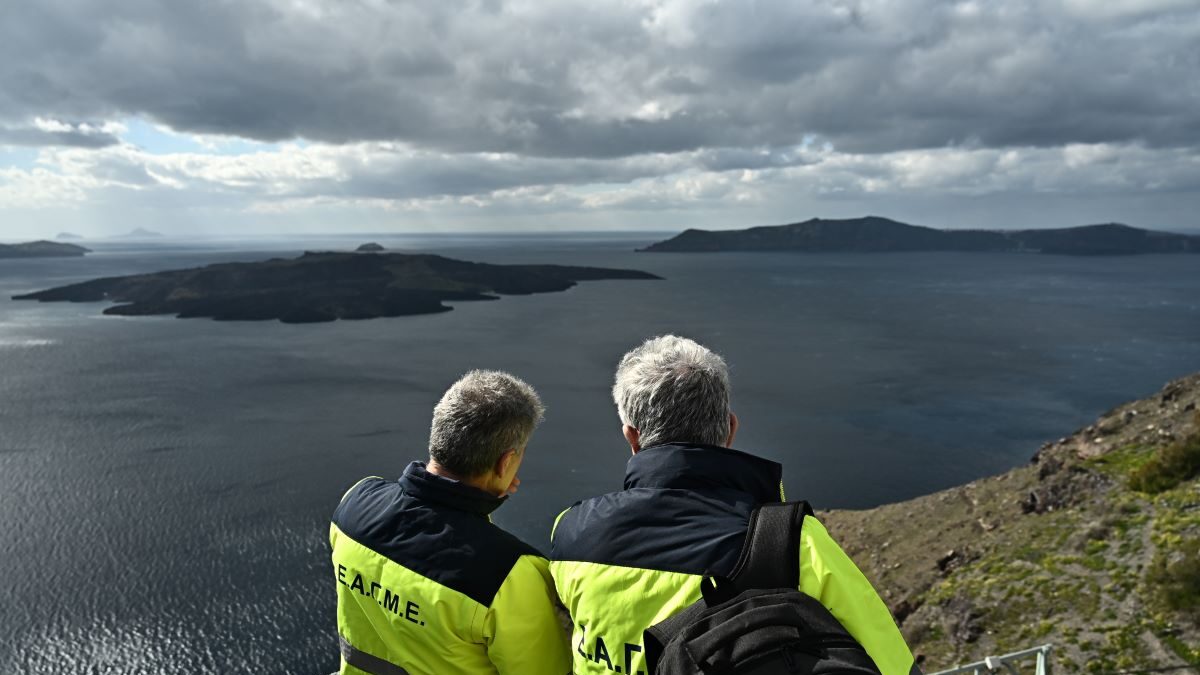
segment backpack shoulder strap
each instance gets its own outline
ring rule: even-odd
[[[742,552],[729,578],[738,590],[781,588],[797,588],[799,581],[799,546],[803,520],[806,515],[815,515],[807,501],[772,503],[762,505],[752,514]]]

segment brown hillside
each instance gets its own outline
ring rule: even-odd
[[[819,515],[885,597],[927,673],[1001,653],[1053,642],[1057,672],[1102,672],[1200,663],[1200,440],[1200,373],[1170,383],[1155,396],[1123,405],[1103,415],[1095,424],[1041,448],[1029,465],[942,492],[865,511],[831,511]]]

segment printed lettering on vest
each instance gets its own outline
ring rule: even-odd
[[[406,599],[402,610],[400,593],[384,586],[380,582],[373,580],[365,580],[361,573],[347,567],[343,564],[338,564],[336,574],[338,583],[342,586],[363,596],[372,598],[383,609],[395,615],[401,616],[411,623],[422,627],[426,625],[420,614],[420,604],[416,601]]]
[[[589,642],[585,625],[579,623],[576,627],[579,638],[575,648],[577,655],[587,661],[597,664],[603,664],[608,671],[615,673],[629,675],[645,675],[645,671],[639,668],[635,673],[633,659],[643,651],[643,647],[639,644],[625,642],[618,640],[610,640],[606,642],[603,636],[596,635],[594,640]],[[610,642],[623,645],[623,649],[614,654],[610,654],[608,644]]]

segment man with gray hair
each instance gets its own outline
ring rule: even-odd
[[[375,477],[362,480],[348,491],[333,514],[330,536],[337,593],[337,614],[342,674],[358,675],[441,675],[447,673],[563,675],[571,668],[568,646],[556,613],[556,603],[546,560],[537,550],[492,524],[489,516],[519,485],[518,473],[532,432],[543,416],[542,403],[530,385],[507,373],[475,370],[455,382],[436,405],[431,426],[428,463],[411,462],[397,482]]]
[[[653,338],[624,355],[617,369],[613,393],[624,436],[631,450],[623,490],[580,502],[560,514],[552,531],[551,570],[560,600],[573,618],[574,674],[585,675],[616,673],[647,675],[643,630],[680,612],[701,597],[700,581],[706,576],[730,576],[741,554],[751,516],[759,505],[784,501],[780,464],[732,448],[739,421],[731,410],[728,369],[723,358],[690,339],[669,335]],[[863,647],[883,675],[908,675],[915,670],[914,660],[889,611],[863,575],[810,511],[804,513],[798,538],[799,573],[795,588],[819,600]]]

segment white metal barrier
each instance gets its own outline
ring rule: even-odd
[[[1021,675],[1022,671],[1018,669],[1017,662],[1026,661],[1033,657],[1035,666],[1034,675],[1051,675],[1051,669],[1049,657],[1052,649],[1051,643],[1041,646],[995,657],[990,656],[979,662],[957,666],[952,669],[937,672],[931,675],[988,675],[1005,671],[1010,675]]]

